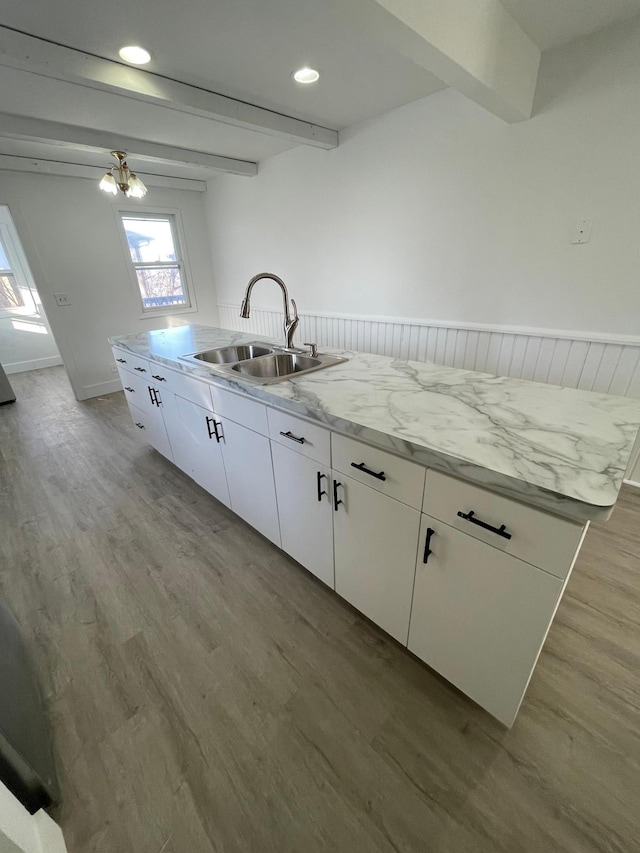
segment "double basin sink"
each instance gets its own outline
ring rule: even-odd
[[[314,371],[347,361],[346,358],[321,354],[311,355],[302,351],[293,351],[260,342],[251,342],[245,344],[222,347],[186,355],[180,358],[197,364],[206,365],[217,371],[237,376],[257,384],[268,384],[293,378]]]

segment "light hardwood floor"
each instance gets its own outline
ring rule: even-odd
[[[35,654],[51,718],[64,800],[56,813],[71,853],[317,853],[400,853],[640,851],[640,493],[625,489],[611,522],[592,526],[514,728],[509,732],[394,643],[140,440],[120,393],[77,404],[61,367],[11,377],[19,402],[0,408],[0,594],[14,611]]]

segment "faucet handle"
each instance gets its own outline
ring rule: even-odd
[[[299,318],[297,307],[295,300],[291,297],[290,301],[293,307],[294,315],[294,320],[298,322]]]
[[[317,345],[316,343],[308,342],[304,342],[304,346],[306,346],[310,347],[310,353],[311,357],[317,357],[318,354],[317,349]]]

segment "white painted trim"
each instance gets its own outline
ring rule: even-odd
[[[623,482],[627,485],[636,488],[640,489],[640,482],[632,480],[625,479]]]
[[[334,319],[415,326],[423,326],[516,335],[523,335],[529,337],[543,337],[634,346],[640,346],[640,336],[622,335],[612,333],[589,331],[574,331],[534,327],[474,323],[470,322],[442,320],[396,316],[338,313],[340,312],[306,311],[299,310],[299,316],[318,317]],[[240,304],[218,303],[218,307],[240,311]],[[254,310],[273,312],[281,312],[282,308],[278,305]]]
[[[81,392],[77,395],[77,399],[80,401],[117,392],[122,390],[122,382],[118,379],[114,379],[81,387]]]
[[[0,781],[0,853],[67,853],[67,849],[59,826],[42,810],[38,811],[35,815],[31,815],[13,794]]]
[[[3,365],[6,374],[14,374],[62,365],[63,362],[60,356],[52,356],[20,362],[9,363]]]
[[[159,164],[175,163],[187,166],[196,166],[220,172],[246,176],[256,176],[258,168],[255,162],[242,160],[126,136],[119,133],[109,132],[30,117],[14,115],[0,112],[0,136],[18,139],[52,142],[57,144],[64,143],[65,148],[93,151],[102,155],[116,147],[120,150],[126,151],[129,159]],[[136,163],[136,174],[141,171]]]
[[[85,165],[52,160],[28,158],[16,155],[0,155],[0,170],[7,171],[35,173],[91,180],[97,185],[109,165],[106,159],[103,163],[94,167]],[[138,169],[136,174],[141,177],[146,185],[174,189],[206,192],[206,182],[192,179],[173,177],[148,173]]]
[[[339,142],[337,131],[313,124],[143,70],[64,46],[5,27],[0,27],[0,65],[16,68],[41,76],[72,82],[85,87],[114,93],[128,98],[158,105],[178,111],[201,116],[227,124],[325,149],[335,148]]]

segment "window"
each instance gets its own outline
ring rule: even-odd
[[[136,213],[120,211],[120,215],[123,226],[129,252],[142,302],[143,312],[170,312],[191,307],[191,303],[174,214]]]
[[[39,316],[39,302],[35,288],[27,271],[26,262],[23,258],[8,209],[0,205],[0,316],[30,315]]]

